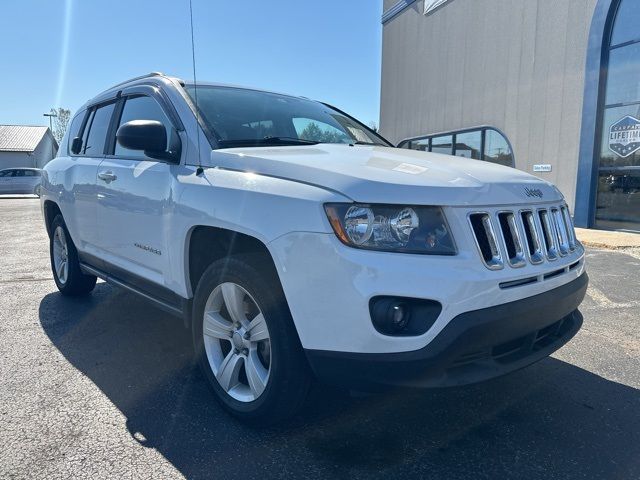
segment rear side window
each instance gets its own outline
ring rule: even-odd
[[[3,170],[5,171],[0,171],[0,178],[5,178],[12,177],[13,175],[13,170]]]
[[[97,108],[92,116],[91,122],[88,128],[88,135],[86,136],[86,140],[83,144],[82,152],[86,155],[93,156],[101,156],[103,155],[106,138],[109,127],[112,114],[114,110],[115,104],[111,103]]]
[[[157,101],[150,97],[146,96],[133,96],[126,99],[118,126],[134,120],[154,120],[163,123],[170,141],[172,135],[177,135],[170,121]],[[132,150],[126,149],[116,142],[114,154],[118,156],[122,156],[132,158],[147,158],[142,151]]]
[[[35,176],[39,176],[39,172],[32,170],[24,170],[24,176],[32,177]]]
[[[67,147],[67,151],[69,155],[74,155],[71,151],[71,146],[74,139],[80,136],[80,129],[86,112],[82,112],[74,117],[69,128],[69,131]]]

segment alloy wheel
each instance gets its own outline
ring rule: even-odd
[[[220,387],[233,398],[242,402],[251,402],[257,399],[264,391],[267,385],[271,369],[271,345],[269,331],[262,310],[250,294],[240,285],[226,281],[215,288],[207,300],[204,311],[203,326],[204,345],[209,364]]]
[[[68,277],[69,267],[68,246],[65,232],[62,226],[58,226],[54,231],[53,240],[53,257],[55,272],[60,283],[65,284]]]

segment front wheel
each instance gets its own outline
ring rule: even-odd
[[[214,263],[205,271],[196,290],[193,313],[193,334],[198,362],[214,393],[225,409],[243,420],[258,424],[273,424],[294,414],[302,405],[310,384],[310,373],[287,305],[277,278],[266,269],[259,267],[260,257],[239,256],[224,259]]]

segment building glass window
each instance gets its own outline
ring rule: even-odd
[[[498,131],[490,127],[478,127],[480,128],[467,129],[436,136],[428,136],[404,140],[397,147],[460,156],[473,159],[482,160],[510,167],[514,167],[514,156],[510,145],[506,138]]]
[[[422,139],[416,140],[409,142],[409,144],[408,148],[415,150],[426,151],[430,151],[430,140],[431,139],[427,138],[426,139]]]
[[[640,231],[640,31],[637,27],[640,17],[636,0],[620,0],[611,36],[605,94],[601,111],[599,161],[599,171],[595,219],[597,227]]]
[[[482,131],[479,130],[457,134],[455,142],[455,150],[454,154],[458,156],[480,160],[482,155]]]
[[[513,155],[510,147],[505,137],[495,130],[487,130],[485,134],[485,139],[484,160],[494,163],[506,166],[513,166]]]
[[[431,140],[431,152],[445,154],[452,154],[453,135],[444,135],[446,136],[433,137]]]

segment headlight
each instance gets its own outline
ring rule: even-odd
[[[348,246],[367,249],[411,253],[453,255],[456,251],[452,236],[441,208],[429,206],[405,206],[354,204],[326,204],[325,209],[331,224],[338,238]]]

